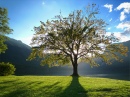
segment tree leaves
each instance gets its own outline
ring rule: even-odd
[[[7,12],[8,14],[7,9],[3,8],[0,7],[0,53],[3,53],[7,48],[7,47],[4,43],[7,39],[8,38],[4,35],[9,34],[14,30],[10,29],[9,25],[8,27],[8,22],[9,18],[7,16]]]
[[[47,64],[50,66],[52,66],[66,64],[70,61],[73,65],[78,63],[79,62],[83,61],[90,63],[91,66],[99,66],[96,61],[97,58],[109,64],[111,64],[113,60],[122,60],[120,59],[118,54],[125,55],[126,55],[127,51],[128,51],[127,47],[124,46],[120,44],[112,44],[119,41],[113,34],[109,36],[106,35],[105,27],[107,26],[107,25],[104,20],[101,19],[96,17],[96,16],[99,12],[98,8],[96,8],[95,4],[92,4],[87,7],[85,11],[81,10],[74,11],[67,16],[69,17],[63,17],[61,14],[54,17],[56,18],[50,21],[48,19],[46,23],[42,22],[38,29],[34,29],[35,33],[34,37],[32,40],[32,46],[33,50],[29,58],[30,59],[38,57],[42,58],[44,59],[40,62],[43,64]],[[35,48],[36,45],[39,48]]]

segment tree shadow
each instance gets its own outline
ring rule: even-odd
[[[89,92],[85,90],[81,85],[79,81],[79,77],[72,76],[72,80],[70,84],[63,92],[63,93],[60,94],[60,97],[88,97],[87,93]]]
[[[1,97],[52,97],[50,96],[55,97],[56,96],[57,97],[58,92],[63,89],[60,87],[55,87],[61,82],[55,82],[54,84],[42,86],[42,83],[44,82],[32,82],[25,84],[25,82],[23,86],[21,82],[21,86],[19,86],[19,88],[13,90],[8,93],[5,94]],[[20,85],[18,84],[20,83],[16,84],[14,85]],[[8,88],[7,86],[6,88]],[[51,93],[50,91],[51,89]],[[26,87],[27,86],[29,87]]]

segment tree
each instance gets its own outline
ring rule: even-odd
[[[121,61],[121,58],[117,55],[121,54],[122,55],[126,55],[128,48],[116,42],[119,42],[119,39],[114,36],[114,34],[107,36],[105,28],[107,25],[103,19],[100,19],[96,17],[99,13],[99,11],[95,4],[91,4],[93,5],[88,5],[85,10],[80,10],[74,11],[67,16],[69,17],[63,17],[61,14],[54,17],[56,18],[50,21],[48,19],[46,23],[42,22],[40,26],[38,27],[34,27],[34,29],[35,33],[31,43],[32,47],[32,52],[29,57],[29,61],[38,57],[42,59],[41,64],[45,65],[46,64],[50,65],[48,66],[64,65],[68,63],[71,63],[73,67],[73,76],[78,76],[78,72],[77,70],[79,61],[80,62],[86,62],[90,64],[92,66],[100,66],[97,62],[98,58],[108,64],[110,64],[114,60]]]
[[[0,53],[3,53],[7,48],[6,44],[3,43],[7,40],[7,37],[5,35],[9,34],[14,30],[10,29],[11,28],[7,25],[10,24],[8,22],[9,18],[7,17],[8,13],[6,8],[1,8],[0,6]]]
[[[7,48],[7,46],[4,42],[8,39],[6,35],[10,34],[13,30],[9,28],[11,27],[8,26],[9,23],[8,22],[9,18],[7,17],[8,15],[7,9],[5,8],[1,8],[0,6],[0,54],[5,52],[5,51]],[[15,70],[14,66],[12,64],[8,63],[1,62],[0,65],[0,75],[6,76],[7,75],[13,74]]]
[[[15,69],[14,65],[10,64],[11,63],[6,63],[2,62],[1,64],[0,62],[0,76],[7,76],[13,74],[14,74]]]

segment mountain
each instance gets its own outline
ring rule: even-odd
[[[56,67],[50,68],[47,66],[41,66],[39,61],[37,60],[30,61],[26,61],[31,52],[31,47],[21,42],[21,41],[10,38],[6,43],[8,47],[8,48],[5,53],[0,54],[0,62],[9,62],[15,65],[16,69],[16,70],[15,74],[18,75],[70,75],[72,72],[72,67],[70,66]],[[87,75],[91,75],[93,76],[99,74],[100,77],[103,74],[118,74],[118,76],[124,75],[128,78],[130,75],[130,53],[129,51],[127,57],[123,57],[124,61],[123,63],[118,62],[114,61],[112,65],[106,65],[106,64],[99,61],[100,66],[99,67],[95,67],[91,68],[89,65],[89,64],[84,63],[80,63],[78,67],[79,74],[82,75],[86,76]],[[130,42],[130,41],[129,41],[122,43],[126,46],[128,46],[130,52]]]
[[[42,66],[40,65],[40,61],[36,60],[30,61],[26,61],[26,60],[30,54],[31,52],[31,47],[21,42],[21,41],[10,38],[9,40],[4,43],[8,46],[8,48],[5,52],[5,53],[0,54],[0,62],[9,62],[15,65],[16,69],[15,75],[67,75],[71,74],[71,71],[68,71],[66,70],[69,68],[67,67],[56,67],[50,68],[47,66]],[[62,69],[64,68],[64,70]],[[65,72],[67,71],[67,73]]]
[[[129,56],[125,57],[121,57],[123,58],[123,62],[119,62],[115,61],[110,65],[108,65],[104,63],[99,60],[98,62],[100,65],[101,66],[97,67],[90,68],[89,64],[83,63],[79,64],[82,66],[79,66],[80,71],[78,72],[82,75],[84,75],[89,74],[93,76],[95,75],[96,77],[97,75],[103,77],[101,76],[107,77],[111,76],[111,78],[117,77],[123,79],[128,79],[130,80],[130,41],[126,41],[128,42],[123,42],[123,45],[127,46],[129,50],[129,52],[126,54]],[[89,69],[86,71],[85,68]]]

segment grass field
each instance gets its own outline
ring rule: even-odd
[[[4,77],[0,76],[0,97],[130,97],[130,81],[118,80],[104,78],[88,77],[80,77],[62,76],[10,76]]]

